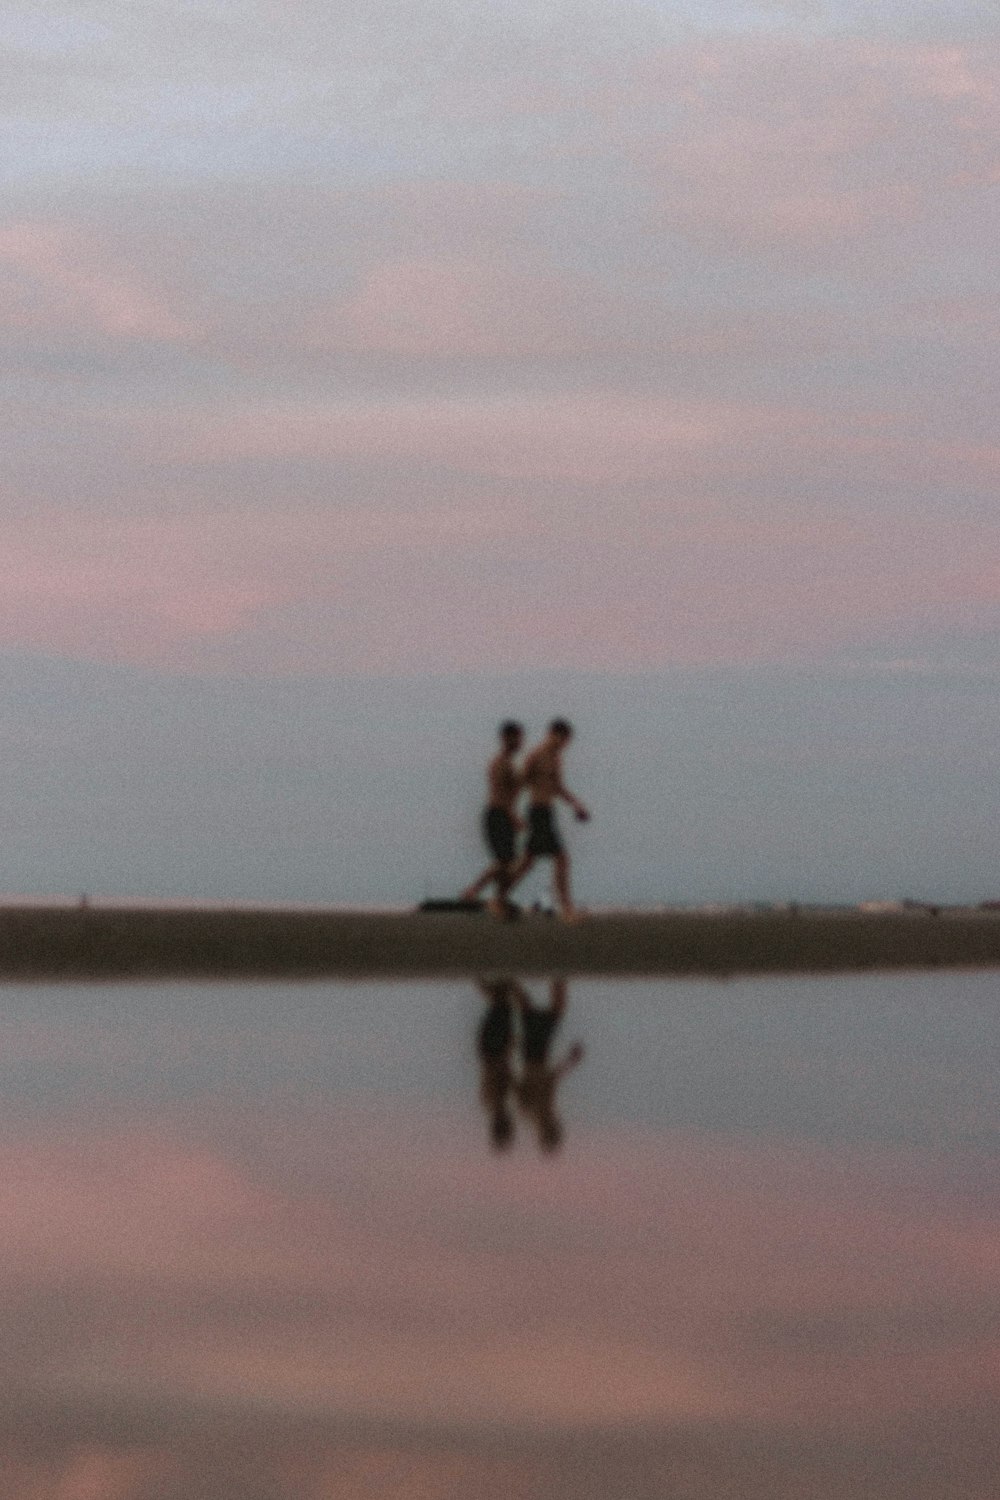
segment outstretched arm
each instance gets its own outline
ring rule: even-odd
[[[581,821],[589,821],[590,813],[586,806],[567,788],[560,773],[558,777],[555,794],[571,806],[577,819]]]
[[[567,803],[571,806],[577,819],[581,821],[587,821],[590,815],[588,810],[580,800],[567,787],[563,778],[562,765],[562,756],[559,754],[553,757],[551,767],[553,784],[553,794]]]

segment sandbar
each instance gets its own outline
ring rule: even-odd
[[[94,906],[21,906],[0,907],[0,980],[70,981],[172,979],[405,979],[500,973],[519,975],[710,977],[1000,966],[1000,912],[969,908],[870,912],[853,908],[636,912],[620,911],[591,914],[573,926],[544,915],[526,914],[514,922],[499,922],[485,914],[311,909]]]

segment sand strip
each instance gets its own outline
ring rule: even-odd
[[[1000,967],[1000,913],[952,908],[935,915],[922,911],[895,913],[825,910],[593,915],[574,927],[536,915],[506,925],[484,915],[239,909],[20,907],[0,909],[0,978],[76,980],[203,977],[215,979],[402,978],[484,973],[677,976],[839,972],[938,967]]]

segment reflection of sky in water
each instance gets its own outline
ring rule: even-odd
[[[1000,1030],[997,979],[988,974],[710,983],[575,982],[555,1051],[580,1036],[594,1056],[583,1081],[567,1083],[577,1120],[589,1129],[619,1123],[837,1141],[896,1141],[930,1145],[996,1142],[995,1074]],[[459,1112],[475,1096],[471,1038],[483,1004],[473,984],[147,985],[4,988],[0,993],[0,1109],[58,1114],[104,1108],[109,1098],[132,1102],[141,1110],[206,1094],[250,1100],[320,1091],[328,1099],[423,1099]],[[534,981],[526,987],[544,1006],[548,987]]]
[[[542,1157],[522,1119],[510,1153],[489,1152],[473,1041],[484,1003],[472,985],[7,987],[0,994],[0,1277],[0,1366],[5,1392],[0,1491],[75,1500],[277,1500],[364,1495],[464,1496],[485,1487],[516,1496],[969,1496],[993,1494],[1000,1283],[994,1077],[1000,1020],[989,974],[769,983],[574,984],[553,1056],[582,1038],[587,1058],[558,1085],[567,1142],[557,1159]],[[547,985],[526,986],[544,1005]]]

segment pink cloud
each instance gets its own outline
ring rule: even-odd
[[[103,234],[39,217],[0,230],[9,315],[22,331],[179,342],[194,338],[187,308],[207,305],[205,348],[262,378],[254,394],[202,401],[192,387],[171,405],[111,408],[92,391],[83,415],[57,393],[42,417],[31,413],[12,488],[23,497],[1,569],[0,639],[194,668],[365,670],[563,665],[627,667],[788,654],[865,630],[992,599],[987,556],[997,540],[985,523],[956,540],[945,507],[906,514],[907,490],[993,484],[998,460],[991,446],[936,436],[915,417],[810,404],[795,388],[795,369],[834,352],[869,361],[885,335],[966,341],[983,322],[974,297],[859,322],[852,311],[708,309],[663,282],[671,263],[634,221],[574,270],[564,268],[566,212],[579,216],[582,237],[593,205],[556,171],[536,190],[505,183],[414,183],[326,196],[305,210],[308,232],[281,230],[248,252],[253,223],[294,220],[295,193],[264,199],[256,220],[232,198],[185,240],[214,247],[215,260],[191,256],[174,277],[161,236],[140,223]],[[794,43],[756,37],[591,55],[569,94],[589,103],[559,130],[560,160],[614,162],[628,188],[629,212],[724,244],[813,249],[907,221],[995,173],[996,64],[986,50],[833,40]],[[530,365],[530,373],[480,369],[462,394],[421,391],[419,363]],[[524,108],[522,78],[505,106],[503,70],[497,71],[485,111]],[[271,361],[308,379],[302,393],[276,394]],[[704,396],[724,366],[720,392],[786,389],[787,397]],[[575,362],[570,385],[554,390],[552,361]],[[639,384],[668,368],[669,395]],[[872,496],[870,516],[833,492]],[[117,502],[114,516],[99,491],[105,470]],[[268,280],[264,262],[287,268],[287,280]],[[379,371],[393,376],[383,395],[371,394]],[[619,375],[635,354],[636,389]],[[335,253],[328,247],[331,221],[344,231]]]
[[[906,81],[910,93],[946,102],[963,101],[976,106],[984,106],[986,112],[958,116],[959,122],[973,128],[979,123],[987,123],[988,115],[1000,102],[1000,71],[995,54],[984,47],[941,44],[881,45],[856,43],[857,56],[875,67],[886,68]]]
[[[173,639],[232,630],[248,620],[272,592],[254,578],[246,556],[239,568],[202,549],[211,530],[211,518],[203,518],[196,534],[178,524],[150,518],[121,519],[98,515],[61,517],[55,526],[47,509],[19,525],[0,567],[4,598],[0,608],[0,633],[9,640],[57,647],[110,650],[123,658],[154,658]]]
[[[600,286],[575,275],[538,272],[498,263],[495,255],[489,259],[402,259],[374,264],[365,274],[361,287],[346,305],[332,310],[318,325],[314,322],[304,336],[303,344],[363,353],[439,358],[522,359],[561,357],[592,352],[607,340],[608,308]]]
[[[618,669],[672,662],[772,659],[925,617],[990,605],[996,600],[996,573],[983,561],[995,551],[995,525],[983,516],[954,527],[949,516],[891,529],[880,508],[761,499],[776,444],[783,464],[856,470],[884,485],[984,482],[997,464],[992,450],[907,441],[870,426],[859,436],[783,426],[780,413],[593,400],[550,408],[551,423],[529,403],[404,403],[398,409],[358,408],[343,422],[330,407],[240,417],[205,416],[162,430],[157,442],[216,456],[339,444],[347,456],[389,433],[398,465],[378,498],[327,506],[290,499],[277,507],[192,500],[166,511],[156,496],[128,517],[112,511],[27,509],[12,530],[1,571],[0,640],[202,670],[376,671],[557,665]],[[413,466],[447,459],[473,468],[444,492],[409,492]],[[657,485],[576,487],[588,436],[591,476],[622,467],[630,480],[660,473]],[[706,474],[754,486],[755,495],[708,499],[697,485]],[[738,458],[724,444],[739,431],[745,436]],[[484,622],[503,619],[503,631],[484,630]],[[506,476],[522,470],[514,490]]]
[[[53,222],[27,221],[0,228],[0,291],[5,306],[4,319],[8,327],[48,332],[90,332],[114,339],[189,342],[196,332],[170,309],[164,298],[151,288],[106,245],[69,226]]]
[[[0,639],[72,651],[82,648],[121,659],[164,661],[184,642],[205,642],[251,628],[265,612],[319,599],[334,601],[353,592],[384,556],[405,558],[410,569],[447,552],[462,558],[488,547],[505,533],[504,516],[471,500],[457,504],[387,503],[379,507],[328,508],[291,503],[280,509],[210,505],[173,514],[120,514],[102,509],[54,515],[49,508],[28,510],[12,530],[0,569]],[[379,604],[388,624],[399,615],[388,598]],[[365,634],[380,621],[370,615],[356,625]]]
[[[657,199],[659,223],[694,237],[729,244],[735,254],[750,248],[811,248],[856,238],[873,227],[902,225],[935,209],[942,192],[986,185],[996,172],[995,114],[1000,91],[1000,67],[985,49],[831,39],[807,43],[769,38],[712,41],[664,50],[636,74],[627,96],[610,87],[600,101],[610,128],[621,115],[620,150],[639,169]],[[655,119],[670,100],[676,115],[665,129]]]
[[[594,484],[668,478],[681,462],[690,466],[692,456],[741,442],[771,442],[779,435],[792,440],[817,422],[806,410],[639,395],[599,389],[558,395],[525,392],[502,396],[401,398],[385,401],[239,405],[136,417],[136,432],[152,427],[160,454],[187,461],[220,463],[253,458],[363,459],[369,461],[418,461],[473,475],[519,481],[544,479]]]

